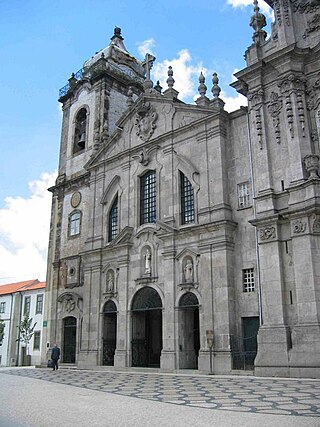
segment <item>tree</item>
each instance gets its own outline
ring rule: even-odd
[[[30,319],[28,314],[26,314],[23,319],[20,323],[18,327],[19,331],[19,336],[16,341],[19,341],[25,344],[27,349],[26,354],[29,355],[29,343],[32,338],[34,334],[34,329],[37,323],[34,323],[31,327],[32,322],[32,318],[31,317]]]

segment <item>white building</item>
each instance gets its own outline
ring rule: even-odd
[[[4,326],[2,337],[0,344],[0,366],[18,366],[26,363],[25,355],[27,354],[25,345],[17,340],[19,336],[19,331],[18,327],[25,314],[28,314],[32,321],[32,325],[36,323],[33,336],[29,344],[29,354],[31,357],[31,364],[34,365],[40,364],[40,357],[42,336],[43,318],[43,312],[46,283],[36,279],[15,283],[0,286],[0,317],[3,322]]]

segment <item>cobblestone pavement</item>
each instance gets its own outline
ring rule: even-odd
[[[54,372],[50,369],[11,369],[0,372],[4,374],[15,375],[79,387],[126,396],[187,406],[229,411],[266,414],[320,417],[320,381],[308,379],[279,379],[250,377],[190,375],[142,373],[60,369]]]

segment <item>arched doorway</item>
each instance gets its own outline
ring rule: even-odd
[[[103,365],[112,366],[114,365],[114,357],[116,346],[117,319],[117,309],[115,303],[110,300],[105,303],[103,310],[103,352],[102,363]]]
[[[198,359],[200,347],[199,315],[199,304],[198,299],[195,294],[188,292],[181,297],[179,304],[179,369],[198,369]]]
[[[76,357],[76,337],[77,325],[77,321],[75,317],[69,316],[71,317],[66,317],[63,321],[63,344],[62,361],[65,363],[75,363]]]
[[[133,300],[132,305],[132,366],[139,367],[160,367],[160,359],[162,348],[162,301],[157,291],[150,287],[145,287],[138,291]]]

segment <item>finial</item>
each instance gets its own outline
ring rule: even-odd
[[[198,88],[199,93],[201,97],[204,97],[206,95],[207,87],[205,84],[205,78],[202,72],[202,70],[199,77],[199,82],[200,84]]]
[[[219,79],[216,72],[214,72],[213,75],[212,80],[213,86],[211,91],[213,94],[214,99],[217,99],[219,97],[221,90],[220,86],[218,85],[219,81]]]
[[[255,30],[253,37],[253,41],[258,44],[261,44],[265,39],[267,35],[267,34],[262,28],[266,26],[266,18],[261,12],[260,14],[260,9],[258,5],[258,0],[254,0],[253,2],[254,6],[254,14],[251,18],[250,22],[250,26]]]
[[[128,107],[132,106],[134,102],[133,99],[133,88],[130,86],[129,85],[127,96],[128,97],[126,102],[128,106]]]
[[[162,87],[160,85],[159,79],[154,87],[154,89],[160,93],[161,95]]]
[[[172,89],[175,82],[174,78],[173,77],[173,73],[172,66],[169,66],[168,69],[168,76],[167,83],[169,88]]]

